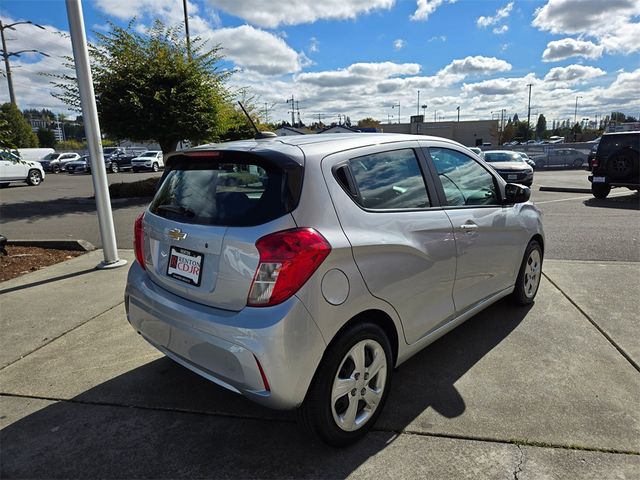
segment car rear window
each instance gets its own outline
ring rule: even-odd
[[[285,168],[259,159],[253,160],[257,156],[251,155],[244,159],[234,155],[233,161],[184,157],[180,160],[172,162],[169,170],[165,172],[162,182],[150,206],[150,211],[159,216],[185,223],[222,226],[248,226],[262,224],[282,216],[291,211],[297,206],[301,184],[301,166]]]
[[[634,149],[640,149],[640,134],[636,133],[628,133],[630,134],[625,134],[603,135],[599,144],[597,152],[597,157],[607,157],[621,148],[626,147],[630,147]]]

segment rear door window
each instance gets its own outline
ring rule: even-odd
[[[246,226],[262,224],[279,217],[291,211],[297,203],[297,196],[291,189],[291,173],[272,165],[249,162],[228,162],[204,161],[197,159],[178,162],[166,174],[149,210],[159,216],[185,223],[222,226]]]
[[[427,208],[431,206],[422,173],[416,156],[413,149],[403,149],[377,153],[351,159],[349,165],[359,194],[354,198],[363,208],[381,210],[414,209]]]

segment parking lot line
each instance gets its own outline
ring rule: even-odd
[[[543,204],[560,202],[584,199],[594,198],[596,198],[591,195],[582,195],[584,196],[566,198],[562,199],[549,200],[540,202],[534,201],[534,204],[538,205]],[[629,192],[621,192],[617,194],[612,194],[608,196],[610,197],[614,197],[628,195],[631,193]]]

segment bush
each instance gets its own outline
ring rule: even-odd
[[[115,198],[151,197],[155,194],[156,188],[159,181],[159,177],[152,178],[149,178],[135,182],[125,183],[124,182],[111,184],[109,187],[110,198]]]

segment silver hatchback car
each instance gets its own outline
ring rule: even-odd
[[[172,154],[154,199],[135,223],[135,261],[129,272],[124,300],[129,322],[146,340],[170,358],[215,383],[274,409],[297,409],[302,423],[330,445],[347,445],[359,439],[371,428],[384,406],[394,368],[462,322],[507,295],[519,306],[532,303],[540,283],[544,244],[541,212],[529,201],[529,188],[505,182],[495,171],[459,143],[440,138],[410,135],[364,133],[273,138],[211,145]]]

